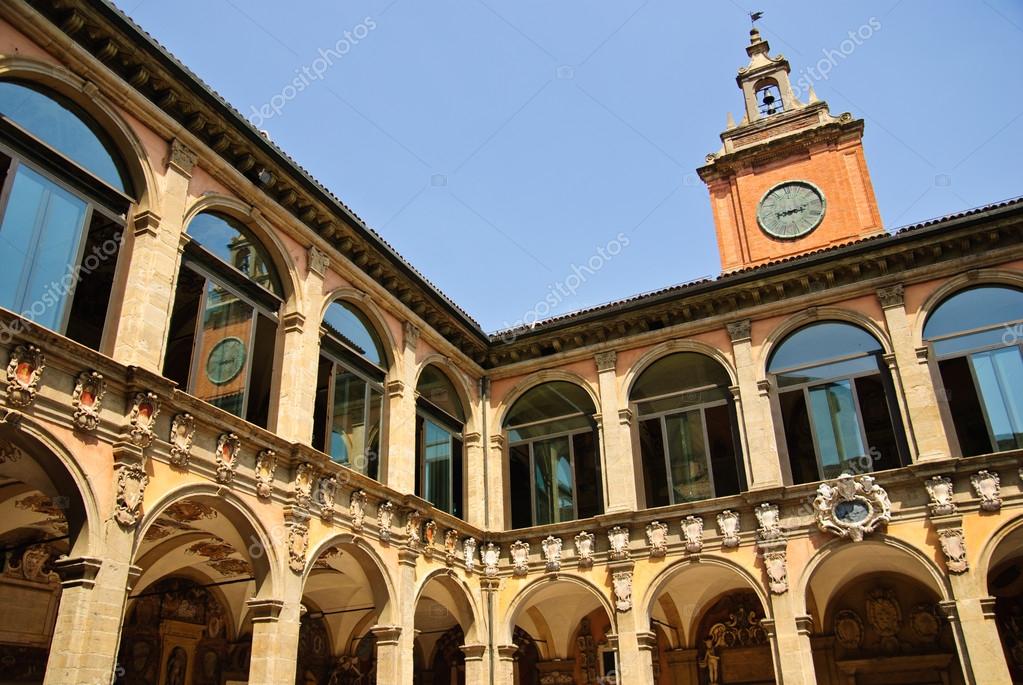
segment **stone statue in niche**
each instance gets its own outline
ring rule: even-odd
[[[185,685],[187,673],[188,659],[186,652],[182,647],[178,646],[173,649],[167,663],[166,676],[164,681],[165,685]]]

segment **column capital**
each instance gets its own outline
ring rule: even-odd
[[[893,285],[876,289],[876,293],[881,305],[883,309],[886,309],[904,306],[904,288],[901,282]]]
[[[807,615],[795,616],[796,631],[798,635],[807,636],[813,635],[813,620],[811,616]]]
[[[61,578],[61,584],[63,588],[82,587],[89,589],[94,587],[98,573],[102,565],[102,560],[94,557],[65,557],[57,558],[53,565],[55,570]]]
[[[633,410],[626,408],[624,409],[619,409],[618,414],[619,424],[627,426],[631,425],[633,417]]]
[[[264,599],[250,598],[246,603],[252,612],[252,623],[270,623],[277,622],[286,603],[282,600],[274,599]]]
[[[751,320],[747,318],[738,321],[727,323],[726,327],[732,342],[737,343],[751,340]]]
[[[403,321],[403,343],[406,349],[414,352],[417,346],[420,335],[420,331],[419,327],[409,321]]]
[[[307,255],[307,264],[308,270],[323,279],[330,266],[330,260],[327,254],[314,245],[312,245],[308,248]]]
[[[954,623],[958,621],[959,617],[959,611],[958,602],[955,600],[946,600],[938,602],[938,608],[950,623]]]
[[[992,620],[996,619],[995,609],[996,601],[996,597],[984,597],[979,599],[979,604],[982,612],[985,619]]]
[[[498,659],[502,661],[515,661],[515,655],[518,651],[519,647],[513,644],[511,645],[497,645],[496,648]]]
[[[657,649],[657,639],[656,634],[652,631],[638,631],[636,634],[636,638],[639,649],[642,650],[653,651]]]
[[[285,333],[300,332],[303,330],[306,316],[297,310],[283,315],[281,318],[282,327]]]
[[[149,209],[138,213],[133,217],[132,222],[135,236],[139,236],[148,235],[153,236],[157,235],[158,230],[161,219],[159,215]]]
[[[377,643],[383,645],[396,645],[402,632],[402,626],[382,626],[378,625],[370,628],[370,632],[377,638]]]
[[[167,167],[176,171],[183,176],[190,178],[198,157],[195,152],[183,144],[178,138],[174,138],[170,144],[169,154],[167,160]]]
[[[401,398],[404,394],[406,385],[403,381],[395,379],[387,382],[385,387],[389,397],[394,398]]]
[[[616,370],[617,354],[614,350],[600,352],[595,354],[594,358],[598,373],[613,372]]]
[[[463,652],[467,661],[481,661],[486,650],[486,645],[480,644],[466,644],[460,645],[459,649]]]
[[[500,433],[490,435],[490,446],[492,449],[503,450],[506,440],[504,435]]]

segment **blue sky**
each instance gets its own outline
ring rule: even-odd
[[[866,120],[865,150],[885,226],[898,226],[1023,194],[1023,81],[1018,47],[1023,44],[1023,3],[1013,0],[969,2],[906,0],[861,3],[743,2],[688,3],[671,0],[326,0],[282,2],[267,0],[116,0],[121,8],[238,109],[258,121],[280,146],[343,200],[445,293],[491,331],[540,314],[554,315],[717,273],[719,265],[707,192],[694,171],[719,144],[727,113],[741,114],[735,71],[746,62],[750,10],[764,10],[761,32],[792,64],[794,82],[832,51],[827,78],[814,78],[816,93],[837,113],[847,111]],[[621,248],[571,292],[560,283],[614,241]],[[287,88],[297,77],[304,82],[301,90]]]

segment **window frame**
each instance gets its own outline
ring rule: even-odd
[[[510,448],[528,444],[529,454],[531,513],[532,526],[545,525],[554,525],[579,520],[578,505],[575,448],[574,439],[575,435],[592,433],[594,429],[579,428],[508,443]],[[569,449],[569,457],[572,479],[572,500],[573,518],[568,520],[557,520],[542,524],[537,522],[536,478],[536,466],[535,443],[543,441],[555,440],[559,438],[567,438]],[[562,417],[508,427],[507,430],[552,422],[561,419],[587,415],[580,413]],[[554,506],[555,514],[559,511],[560,507]]]
[[[456,443],[460,443],[462,452],[461,458],[463,490],[465,481],[464,424],[421,396],[417,392],[416,403],[416,415],[424,421],[423,428],[416,437],[417,449],[421,455],[418,466],[420,488],[416,495],[427,501],[427,479],[426,434],[425,422],[429,421],[447,433],[450,451],[449,466],[450,471],[448,493],[450,509],[455,509],[456,499],[461,500],[462,510],[460,517],[464,517],[464,493],[455,493],[455,481],[454,476],[456,453]],[[436,507],[453,515],[458,515],[451,511]]]
[[[339,462],[330,451],[332,430],[335,418],[334,411],[334,402],[336,395],[336,381],[339,367],[352,374],[364,382],[363,404],[366,427],[369,427],[369,416],[372,393],[375,389],[381,398],[377,429],[377,436],[382,440],[385,409],[385,390],[386,370],[375,365],[321,328],[322,334],[318,356],[331,364],[330,376],[327,388],[326,413],[322,436],[323,452],[333,461],[351,468],[351,454],[348,463]],[[373,370],[372,375],[366,370],[363,366]],[[371,377],[379,373],[380,380]]]

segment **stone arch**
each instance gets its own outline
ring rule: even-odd
[[[1003,547],[1012,547],[1014,552],[1023,549],[1023,515],[1019,515],[1003,523],[985,540],[976,559],[976,574],[981,580],[986,588],[988,578],[992,570],[1000,563],[1005,560]]]
[[[439,585],[445,592],[451,604],[446,607],[456,620],[464,635],[466,644],[483,643],[483,637],[479,629],[479,608],[475,599],[467,584],[449,568],[435,570],[426,575],[418,585],[415,600],[415,607],[426,594],[428,587],[431,583]]]
[[[682,621],[680,637],[684,646],[691,646],[695,630],[706,611],[723,595],[738,589],[752,591],[761,603],[765,617],[772,618],[771,604],[760,580],[756,578],[744,567],[726,558],[713,555],[701,555],[698,562],[688,559],[679,560],[659,572],[649,584],[636,606],[642,608],[642,615],[648,623],[656,610],[655,605],[673,582],[684,576],[692,576],[703,591],[700,601],[692,601],[687,612],[680,612],[679,617]]]
[[[383,581],[383,586],[373,585],[371,589],[376,605],[382,608],[377,622],[384,624],[397,624],[397,608],[395,604],[397,596],[394,580],[388,571],[388,567],[375,549],[364,538],[348,533],[337,533],[317,542],[307,553],[306,564],[302,574],[302,586],[305,588],[320,556],[331,548],[338,547],[352,555],[367,577],[375,577]]]
[[[604,610],[611,625],[612,632],[617,632],[617,614],[607,595],[591,582],[573,574],[559,574],[555,580],[545,577],[534,580],[519,591],[509,604],[506,613],[507,618],[497,626],[498,634],[495,638],[495,644],[512,644],[515,627],[520,618],[538,603],[556,594],[563,603],[570,594],[565,589],[573,590],[575,595],[589,596],[597,606]],[[545,658],[552,658],[557,652],[556,647],[557,643],[552,633],[547,638]],[[567,618],[560,622],[570,627],[568,632],[575,631],[580,618],[592,611],[592,607],[580,613],[574,620]]]
[[[551,381],[565,381],[581,387],[589,396],[597,412],[599,414],[601,405],[598,391],[591,381],[576,373],[562,370],[549,369],[530,374],[505,394],[497,408],[498,419],[495,425],[503,431],[504,422],[510,410],[521,397],[534,388]]]
[[[89,115],[104,131],[123,162],[133,188],[138,211],[151,210],[159,214],[160,193],[150,158],[140,139],[111,102],[93,83],[74,74],[63,67],[19,56],[8,56],[0,59],[0,79],[10,80],[15,79],[36,84],[65,97]]]
[[[304,297],[302,285],[302,278],[288,250],[274,229],[263,216],[253,213],[252,206],[235,198],[217,193],[208,193],[200,197],[186,209],[183,220],[183,230],[186,234],[193,219],[202,212],[215,212],[229,216],[242,223],[253,232],[264,248],[271,259],[281,281],[284,293],[281,316],[294,311],[304,311]]]
[[[942,602],[953,596],[947,578],[933,559],[911,544],[893,537],[875,534],[869,539],[855,543],[839,539],[835,539],[821,547],[807,562],[802,573],[790,591],[795,593],[797,612],[812,616],[815,610],[819,615],[815,618],[822,621],[830,601],[845,585],[863,575],[876,572],[888,572],[903,576],[915,581],[935,593]],[[822,572],[836,567],[839,571],[831,578],[823,581]],[[820,584],[814,593],[815,582]]]
[[[400,348],[391,329],[387,324],[387,319],[382,309],[364,292],[348,286],[341,286],[326,293],[320,304],[318,316],[315,323],[317,327],[321,324],[329,306],[335,302],[343,301],[356,307],[366,318],[372,329],[383,345],[387,363],[388,377],[397,378],[401,370],[401,359]]]
[[[708,357],[721,365],[727,373],[732,385],[738,384],[737,376],[732,359],[725,352],[709,344],[693,340],[669,340],[652,348],[642,355],[630,368],[625,375],[622,385],[624,396],[623,400],[627,402],[632,393],[633,387],[640,376],[653,364],[663,358],[676,353],[692,352]]]
[[[849,309],[834,307],[820,307],[810,310],[804,310],[791,316],[773,329],[762,343],[757,364],[757,380],[766,380],[768,375],[767,367],[772,354],[778,346],[788,335],[809,324],[832,321],[851,324],[862,329],[874,337],[881,346],[884,354],[888,355],[893,353],[893,348],[887,332],[880,323],[862,313]]]
[[[928,318],[936,309],[948,299],[961,291],[978,286],[1008,286],[1023,290],[1023,273],[1002,269],[981,269],[976,271],[958,275],[947,280],[933,290],[926,298],[920,306],[917,312],[912,331],[912,339],[914,347],[919,348],[926,344],[923,338],[924,327]]]
[[[78,498],[68,498],[68,509],[65,513],[69,526],[69,532],[75,531],[70,544],[71,556],[101,556],[103,533],[101,524],[110,506],[101,506],[92,484],[94,480],[78,460],[64,446],[62,442],[31,418],[22,416],[16,425],[6,422],[0,423],[0,439],[31,456],[31,460],[8,461],[0,467],[0,472],[25,483],[50,497],[68,497],[68,493],[77,492]],[[114,495],[112,486],[109,500],[113,500]]]

